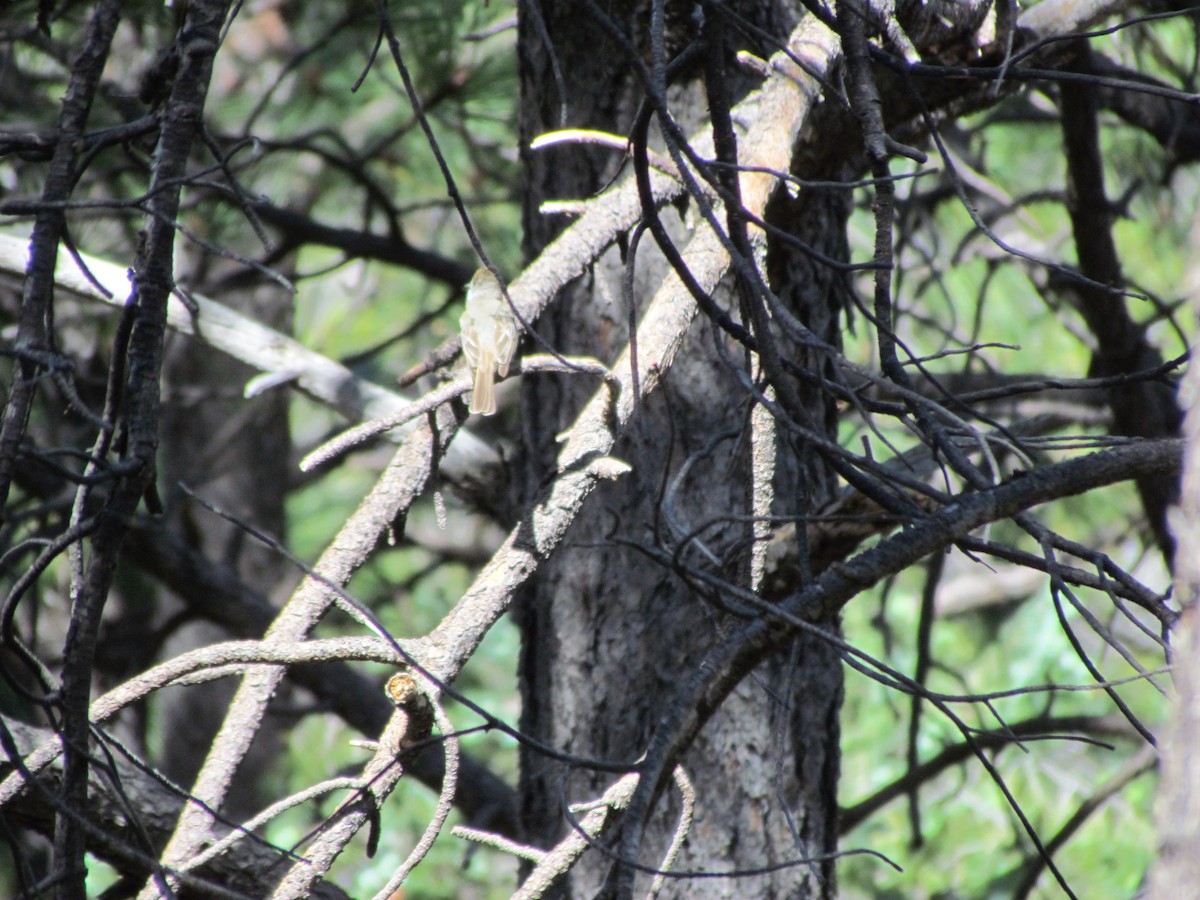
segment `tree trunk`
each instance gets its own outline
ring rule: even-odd
[[[747,366],[745,351],[700,317],[660,388],[646,401],[612,454],[633,466],[629,474],[598,489],[573,526],[558,554],[542,567],[517,610],[523,634],[523,730],[569,755],[635,764],[675,687],[735,622],[721,597],[705,596],[638,548],[678,551],[692,531],[700,539],[678,553],[683,566],[704,569],[745,588],[755,587],[754,510],[794,517],[829,500],[835,480],[819,457],[781,429],[760,431],[762,412],[734,368]],[[747,678],[708,723],[681,763],[696,792],[695,818],[673,871],[729,872],[811,859],[771,873],[736,878],[670,879],[665,896],[831,897],[836,895],[833,862],[818,858],[835,850],[841,666],[836,652],[820,639],[805,638]],[[627,135],[644,91],[623,51],[577,3],[539,2],[545,35],[525,13],[520,34],[523,148],[538,134],[562,127],[559,97],[568,97],[565,125]],[[566,289],[535,327],[556,351],[613,362],[628,338],[628,312],[622,300],[623,250],[612,248],[591,273]],[[587,198],[619,173],[622,154],[579,145],[526,154],[526,252],[536,253],[554,237],[562,221],[538,213],[543,201]],[[598,385],[590,376],[525,375],[522,411],[525,447],[521,477],[527,501],[555,470],[556,435],[566,428]],[[597,798],[617,776],[562,764],[526,748],[522,760],[522,819],[530,843],[550,847],[571,828],[562,806]],[[792,249],[771,245],[766,263],[772,290],[816,334],[837,347],[840,280]],[[775,199],[770,212],[779,224],[831,257],[844,258],[848,192]],[[648,826],[641,866],[658,866],[678,824],[681,792],[668,786]],[[668,88],[672,112],[687,134],[704,123],[709,112],[699,71]],[[633,301],[639,313],[668,268],[648,235],[638,248]],[[573,871],[560,895],[592,897],[601,886],[613,861],[593,849]],[[809,427],[833,439],[837,421],[828,396],[796,382]],[[649,2],[629,2],[605,9],[640,48],[648,45]],[[759,2],[738,10],[784,42],[795,18]],[[756,506],[751,459],[764,440],[775,447],[775,474]],[[680,241],[695,210],[668,209],[662,217]],[[667,45],[683,46],[692,27],[685,17],[673,26],[669,7]],[[739,302],[729,278],[714,298],[737,319]],[[809,367],[823,366],[780,341],[780,350]],[[561,93],[551,62],[552,53],[566,86]]]

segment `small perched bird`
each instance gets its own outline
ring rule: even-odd
[[[518,341],[517,324],[495,276],[486,268],[479,268],[468,285],[465,310],[460,320],[463,350],[470,370],[474,376],[474,386],[469,407],[469,412],[489,415],[495,412],[494,377],[506,375]]]

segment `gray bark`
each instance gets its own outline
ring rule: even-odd
[[[632,473],[599,489],[573,525],[561,551],[542,568],[517,611],[523,637],[523,730],[567,753],[633,763],[642,752],[673,689],[736,620],[629,543],[673,549],[688,530],[713,522],[701,535],[725,579],[750,586],[752,525],[743,518],[753,514],[750,418],[753,399],[729,367],[745,365],[744,352],[701,317],[659,391],[644,405],[612,455],[631,464]],[[674,869],[717,871],[760,868],[835,850],[841,663],[825,642],[808,637],[752,673],[713,717],[681,762],[697,791],[695,820]],[[642,90],[622,54],[575,3],[539,5],[566,82],[568,124],[627,134]],[[537,332],[561,353],[593,356],[610,363],[627,342],[627,313],[621,301],[622,259],[612,249],[593,272],[568,289],[537,323]],[[612,152],[574,148],[527,156],[526,250],[535,253],[553,237],[557,223],[538,216],[544,200],[587,197],[611,179],[621,158]],[[554,472],[555,441],[596,387],[583,376],[526,376],[522,409],[525,433],[523,481],[527,498]],[[595,799],[617,776],[564,766],[526,748],[522,762],[522,818],[530,842],[549,847],[570,828],[561,805]],[[772,245],[767,263],[772,285],[790,311],[831,344],[838,345],[839,280],[795,251]],[[832,862],[825,860],[750,877],[670,879],[664,896],[822,897],[836,894]],[[782,429],[777,437],[773,513],[794,516],[829,499],[834,481],[824,465]],[[526,18],[521,35],[523,94],[522,143],[558,126],[558,96],[544,43]],[[772,212],[785,226],[833,257],[845,257],[846,195],[826,194],[798,202],[779,197]],[[656,866],[670,842],[679,816],[678,791],[668,786],[648,828],[641,865]],[[593,896],[603,883],[612,860],[592,849],[559,888],[562,896]],[[702,87],[695,77],[669,89],[673,112],[686,131],[708,115]],[[667,269],[648,235],[639,247],[634,303],[644,302]],[[832,437],[837,426],[829,399],[796,384],[812,427]],[[611,15],[635,36],[649,17],[649,4],[626,4]],[[741,10],[767,27],[783,27],[765,6]],[[724,284],[715,298],[737,318],[732,284]],[[686,565],[713,567],[695,546],[680,555]],[[674,210],[662,213],[679,237],[685,228]],[[819,369],[822,362],[787,346],[789,355]]]

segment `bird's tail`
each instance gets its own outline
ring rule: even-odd
[[[483,352],[480,357],[475,373],[474,387],[469,405],[469,411],[474,414],[490,415],[494,413],[496,409],[494,390],[495,363],[491,353]]]

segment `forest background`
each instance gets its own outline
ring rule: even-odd
[[[1191,466],[1186,359],[1200,296],[1198,31],[1194,9],[1164,3],[894,4],[600,2],[128,3],[99,0],[0,7],[0,325],[9,367],[0,437],[0,667],[2,895],[487,897],[592,895],[878,897],[1174,896],[1198,858],[1190,781],[1196,724],[1185,714],[1196,638],[1184,610],[1197,582]],[[467,417],[457,341],[464,286],[479,264],[503,275],[526,334],[496,417]]]

